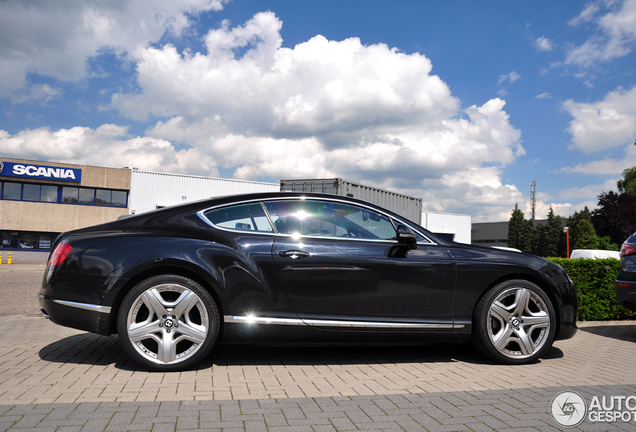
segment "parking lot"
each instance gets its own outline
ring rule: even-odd
[[[424,430],[433,431],[568,430],[555,421],[550,412],[553,398],[562,391],[576,391],[590,404],[594,397],[636,396],[636,322],[580,322],[580,332],[571,340],[559,341],[539,363],[521,366],[505,366],[489,363],[465,345],[433,345],[425,347],[342,347],[298,348],[225,347],[214,350],[212,356],[195,370],[177,373],[151,373],[139,368],[126,357],[115,336],[105,337],[60,327],[40,317],[36,296],[44,269],[43,264],[0,265],[0,313],[5,329],[0,335],[0,430],[65,431],[165,431],[218,430],[231,431]],[[592,422],[587,418],[574,430],[636,430],[636,421]]]

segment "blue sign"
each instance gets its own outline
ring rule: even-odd
[[[19,163],[5,162],[0,162],[0,176],[15,177],[48,180],[57,180],[73,182],[81,182],[81,169],[76,169],[61,167],[57,167],[36,165]]]

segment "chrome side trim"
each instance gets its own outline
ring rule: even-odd
[[[92,311],[102,313],[111,313],[111,307],[91,304],[80,303],[55,299],[54,298],[53,302],[63,305],[80,309]]]
[[[236,316],[224,315],[224,323],[233,323],[256,324],[269,324],[288,325],[295,326],[306,325],[303,321],[299,319],[273,318],[262,317],[246,316]]]
[[[304,320],[305,324],[312,326],[347,328],[357,328],[400,329],[453,329],[453,324],[439,324],[417,323],[398,323],[353,321],[325,320]]]
[[[226,315],[223,320],[227,323],[262,324],[290,325],[295,326],[304,325],[322,327],[355,328],[401,329],[456,329],[465,327],[461,324],[441,324],[419,323],[370,322],[366,321],[330,320],[305,319],[279,318],[275,318],[248,316],[234,316]]]

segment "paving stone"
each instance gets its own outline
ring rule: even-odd
[[[428,348],[398,347],[387,349],[375,347],[293,348],[228,347],[214,351],[213,355],[195,370],[178,373],[151,373],[138,367],[125,356],[116,337],[107,338],[57,326],[38,317],[6,316],[7,328],[20,329],[19,338],[9,332],[0,334],[0,392],[4,404],[0,406],[0,430],[79,430],[83,431],[124,430],[268,430],[398,430],[538,430],[543,431],[562,430],[549,414],[551,400],[562,390],[577,391],[589,402],[593,396],[636,395],[636,359],[633,339],[612,337],[613,332],[636,335],[636,325],[628,322],[583,323],[575,339],[556,342],[551,354],[535,364],[520,366],[505,366],[490,363],[463,346],[437,345]],[[636,423],[593,424],[586,420],[577,430],[636,430]]]

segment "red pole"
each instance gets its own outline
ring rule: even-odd
[[[569,250],[569,228],[567,227],[565,229],[566,233],[567,253],[567,257],[565,258],[569,258],[570,255]]]

